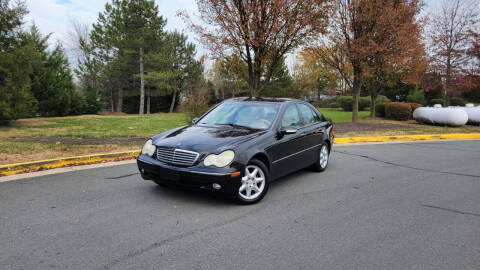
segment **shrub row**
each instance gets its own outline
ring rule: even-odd
[[[342,96],[337,99],[337,103],[340,108],[345,111],[352,111],[353,109],[353,97],[351,96]],[[359,105],[359,111],[363,111],[370,107],[371,103],[371,98],[369,97],[360,97],[358,107]],[[386,97],[384,96],[378,96],[375,103],[377,104],[387,102],[391,101]]]
[[[388,119],[395,120],[406,120],[411,119],[414,110],[422,106],[421,104],[415,103],[392,102],[383,102],[385,103],[380,103],[376,105],[375,109],[375,113],[377,117],[384,117]]]
[[[450,101],[450,105],[453,106],[465,106],[467,102],[462,98],[458,97],[452,97]]]
[[[385,103],[385,116],[387,119],[398,120],[407,120],[411,118],[412,110],[412,108],[408,103],[396,102]]]
[[[450,106],[465,106],[467,102],[462,98],[460,97],[452,97],[450,100]],[[430,101],[430,105],[432,105],[439,104],[444,105],[444,99],[440,98],[436,98],[438,99],[431,99]]]

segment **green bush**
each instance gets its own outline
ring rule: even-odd
[[[78,91],[77,90],[73,90],[72,94],[70,111],[69,114],[72,115],[80,115],[85,113],[87,107],[87,103],[84,95]]]
[[[378,95],[375,101],[375,104],[378,104],[390,102],[392,101],[387,97],[383,95]]]
[[[337,102],[340,108],[345,111],[352,111],[353,107],[353,97],[351,96],[342,96],[337,99]]]
[[[409,95],[407,97],[407,102],[411,103],[415,103],[423,105],[426,104],[425,97],[423,92],[418,90],[413,90],[415,91],[411,91]]]
[[[442,105],[444,104],[444,100],[442,99],[431,99],[430,101],[430,105],[440,104]]]
[[[332,99],[318,100],[312,103],[312,105],[318,108],[331,108],[331,104],[336,102],[336,99],[334,98],[330,98]]]
[[[385,117],[385,110],[386,104],[389,102],[382,102],[384,103],[379,103],[375,105],[375,116],[380,117]]]
[[[330,108],[339,108],[340,107],[338,102],[335,101],[335,102],[330,103],[329,109]]]
[[[466,102],[463,98],[457,97],[452,97],[450,101],[450,105],[453,106],[465,106]]]
[[[347,111],[352,111],[353,107],[353,97],[351,96],[342,96],[337,99],[337,102],[342,110]]]
[[[406,103],[398,102],[390,102],[385,105],[385,115],[387,119],[396,120],[406,120],[410,119],[412,113],[412,109],[410,105]]]
[[[337,99],[337,102],[340,107],[342,110],[347,111],[352,111],[353,109],[353,97],[351,96],[342,96]],[[363,111],[364,110],[370,106],[370,98],[368,97],[360,97],[359,100],[358,105],[359,111]]]
[[[371,98],[369,97],[360,97],[359,102],[359,111],[363,111],[370,107],[371,103]]]

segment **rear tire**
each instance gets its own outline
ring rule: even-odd
[[[263,199],[266,194],[268,190],[269,184],[269,175],[268,170],[264,163],[256,159],[252,159],[248,164],[245,169],[244,175],[241,179],[241,185],[238,190],[236,194],[236,201],[241,204],[247,205],[256,203]]]
[[[326,145],[325,143],[321,145],[318,155],[318,159],[316,163],[314,164],[314,168],[317,172],[321,172],[325,171],[328,165],[329,160],[329,156],[330,150],[327,144]]]

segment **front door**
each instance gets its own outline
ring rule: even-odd
[[[277,142],[265,150],[272,159],[271,177],[274,178],[280,177],[304,167],[303,155],[301,154],[303,137],[301,133],[297,131],[297,133],[280,135],[276,138]],[[296,104],[293,103],[288,105],[283,114],[280,129],[289,129],[298,130],[301,125],[301,119]]]

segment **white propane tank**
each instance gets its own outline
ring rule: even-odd
[[[466,112],[468,116],[468,123],[474,125],[480,125],[480,106],[476,107],[473,106],[473,104],[468,104],[464,107],[460,107],[458,108]]]
[[[457,108],[449,108],[433,107],[435,108],[427,107],[421,107],[414,110],[413,117],[417,122],[426,124],[437,125],[460,126],[465,125],[468,121],[468,114],[464,110]]]

